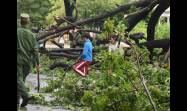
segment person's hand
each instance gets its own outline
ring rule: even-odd
[[[78,32],[78,29],[76,28],[75,27],[74,32]]]
[[[77,63],[79,61],[79,57],[76,61]]]

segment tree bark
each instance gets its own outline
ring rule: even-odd
[[[73,23],[74,25],[78,26],[88,24],[94,23],[106,18],[109,17],[113,16],[121,12],[125,12],[129,9],[130,9],[131,6],[140,7],[144,8],[145,7],[149,5],[152,1],[153,0],[145,0],[141,1],[138,1],[133,3],[127,4],[120,6],[119,7],[115,9],[110,12],[105,13],[97,16],[94,18],[90,18],[77,21]],[[75,26],[69,25],[68,26],[60,28],[53,32],[53,31],[48,32],[44,34],[40,35],[39,39],[42,39],[50,35],[52,35],[56,33],[70,29],[71,29]]]
[[[81,32],[91,32],[101,34],[103,32],[95,30],[91,29],[93,30],[87,29],[79,29],[76,31]]]
[[[159,40],[152,40],[141,43],[140,42],[141,47],[143,45],[147,47],[148,48],[169,48],[170,43],[170,39],[161,39]]]
[[[127,17],[124,17],[127,19],[128,25],[127,29],[125,31],[129,32],[135,27],[137,23],[140,23],[138,22],[145,18],[154,7],[159,3],[158,0],[154,0],[150,5],[146,7],[141,10],[131,14],[127,15]]]
[[[140,47],[145,46],[147,47],[147,49],[161,48],[164,50],[159,54],[163,54],[168,51],[170,44],[170,39],[162,39],[160,40],[152,40],[145,42],[139,44]],[[152,58],[153,54],[152,52],[149,56],[150,57],[151,56]],[[150,62],[152,62],[151,60]]]
[[[170,58],[170,48],[169,48],[164,58],[163,64],[164,63]]]
[[[64,4],[65,8],[66,16],[73,17],[73,13],[75,6],[74,8],[76,1],[77,0],[72,1],[75,3],[71,3],[71,0],[64,0]]]
[[[63,46],[55,41],[54,40],[50,41],[55,45],[59,47],[59,48],[63,48]]]
[[[38,43],[41,44],[45,42],[50,39],[53,39],[60,36],[64,35],[65,33],[69,33],[69,31],[67,29],[66,31],[60,32],[53,35],[49,36],[45,38],[37,38]]]
[[[57,27],[61,25],[63,23],[67,21],[75,22],[77,20],[73,17],[69,16],[64,17],[60,17],[54,16],[54,19],[57,24],[56,25]]]
[[[170,4],[170,0],[159,0],[160,3],[159,4],[156,8],[154,12],[152,14],[150,19],[148,23],[147,32],[147,41],[154,40],[155,31],[155,27],[160,17],[164,11],[168,8]],[[153,53],[153,48],[149,47],[151,48],[148,48],[148,49],[150,53],[149,57],[150,61],[151,62],[152,62],[153,56],[152,57]]]
[[[159,4],[156,8],[154,12],[152,14],[148,24],[147,31],[147,41],[152,40],[154,40],[155,28],[156,25],[159,19],[162,14],[169,6],[169,4]]]
[[[61,56],[69,58],[75,59],[79,57],[79,55],[73,55],[62,52],[58,53],[54,52],[51,52],[47,55],[52,56]]]
[[[58,49],[50,51],[53,52],[58,52],[71,51],[82,51],[84,49],[82,48],[64,48],[62,49]]]

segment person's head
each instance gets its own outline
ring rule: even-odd
[[[20,24],[23,26],[28,25],[30,21],[29,18],[30,18],[28,14],[24,13],[23,13],[19,16],[21,17],[20,20]]]
[[[69,35],[67,33],[63,35],[64,43],[67,43],[69,40]]]
[[[82,37],[84,41],[88,39],[92,41],[92,38],[91,38],[89,33],[86,33],[82,35]]]
[[[74,27],[68,31],[71,33],[75,33],[79,30],[75,27]]]
[[[115,44],[118,39],[118,36],[116,35],[111,35],[110,38],[110,42],[113,44]]]

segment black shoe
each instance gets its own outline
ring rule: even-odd
[[[25,107],[32,98],[33,100],[33,96],[29,97],[24,97],[23,99],[23,103],[22,101],[21,107]]]

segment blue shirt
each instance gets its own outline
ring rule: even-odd
[[[87,39],[84,44],[83,52],[82,56],[84,61],[85,60],[86,61],[90,61],[91,63],[92,59],[92,51],[93,47],[91,41],[88,39]]]

